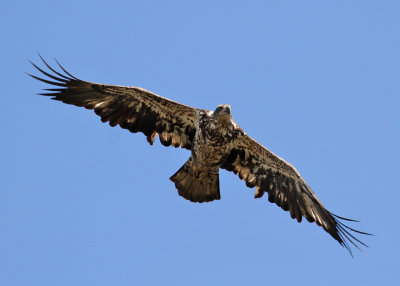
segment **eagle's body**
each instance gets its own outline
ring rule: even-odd
[[[322,204],[308,185],[293,166],[273,153],[250,137],[233,121],[230,105],[220,105],[213,111],[193,108],[162,97],[141,88],[99,84],[83,81],[73,76],[60,66],[64,74],[55,70],[43,61],[54,74],[49,73],[32,64],[50,79],[44,79],[31,75],[32,77],[57,87],[48,90],[44,94],[62,102],[94,110],[103,122],[108,122],[112,127],[117,125],[134,133],[143,132],[151,145],[159,135],[161,143],[166,146],[181,147],[191,150],[191,157],[171,178],[182,197],[194,202],[208,202],[220,198],[219,168],[234,172],[251,188],[256,187],[255,198],[260,198],[267,192],[269,201],[275,203],[300,222],[305,218],[310,222],[315,222],[351,252],[347,241],[358,247],[353,240],[364,245],[348,231],[366,234],[345,226],[339,219],[349,220],[332,214]]]
[[[210,111],[199,111],[196,129],[197,131],[193,139],[191,151],[191,156],[188,161],[171,179],[175,184],[181,196],[194,202],[205,202],[220,199],[219,180],[219,170],[231,151],[231,144],[237,136],[237,133],[241,130],[233,120],[231,113],[231,107],[228,105],[221,105],[214,112]]]
[[[199,123],[196,130],[199,130],[194,137],[192,151],[192,157],[197,167],[206,167],[219,166],[223,157],[228,155],[230,150],[229,144],[232,142],[237,135],[238,127],[234,121],[230,113],[231,108],[227,105],[221,105],[221,111],[217,112],[201,112],[199,118]]]

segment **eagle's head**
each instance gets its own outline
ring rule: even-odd
[[[215,110],[213,114],[215,117],[223,119],[227,119],[231,118],[231,106],[226,104],[220,104]]]

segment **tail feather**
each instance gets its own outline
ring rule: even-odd
[[[219,168],[215,169],[203,170],[200,172],[194,172],[192,165],[190,158],[173,176],[169,179],[174,182],[180,196],[193,202],[209,202],[215,200],[220,200],[219,172]]]

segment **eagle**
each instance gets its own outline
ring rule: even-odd
[[[107,122],[113,127],[117,125],[133,133],[142,132],[151,146],[158,136],[162,145],[185,148],[192,152],[187,162],[169,179],[174,183],[179,195],[192,202],[202,203],[220,199],[219,169],[224,169],[238,175],[241,180],[245,181],[247,187],[255,189],[254,198],[261,198],[267,193],[269,202],[274,203],[285,211],[289,211],[291,218],[301,222],[303,218],[320,226],[352,254],[351,244],[359,250],[361,245],[368,246],[358,239],[354,234],[372,235],[354,229],[346,225],[342,221],[354,221],[334,214],[326,209],[296,169],[290,164],[267,149],[244,132],[233,119],[231,106],[226,104],[219,105],[214,111],[190,107],[155,94],[142,88],[94,83],[81,80],[71,74],[56,61],[60,69],[58,71],[52,67],[39,55],[48,71],[43,70],[31,61],[30,62],[45,78],[26,73],[31,77],[52,86],[40,94],[65,103],[93,110],[100,117],[102,122]]]

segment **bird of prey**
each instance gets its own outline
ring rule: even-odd
[[[191,155],[187,162],[169,179],[174,183],[179,195],[190,201],[201,203],[220,199],[219,169],[223,169],[234,172],[250,188],[255,188],[255,198],[261,198],[267,192],[269,201],[290,212],[290,217],[300,222],[303,218],[320,226],[351,253],[351,244],[359,249],[359,244],[367,246],[351,233],[367,234],[346,226],[341,220],[354,221],[335,215],[326,209],[309,186],[293,166],[267,149],[245,133],[233,120],[231,107],[226,104],[220,105],[213,111],[190,107],[157,95],[140,87],[129,87],[94,83],[81,80],[70,74],[57,62],[61,70],[57,71],[41,58],[48,70],[47,72],[31,62],[35,68],[48,78],[42,78],[29,74],[33,78],[53,86],[40,95],[49,96],[55,100],[92,110],[101,117],[102,122],[109,122],[110,126],[119,126],[133,133],[142,132],[147,137],[147,141],[152,144],[158,136],[163,145],[183,148],[191,150]]]

